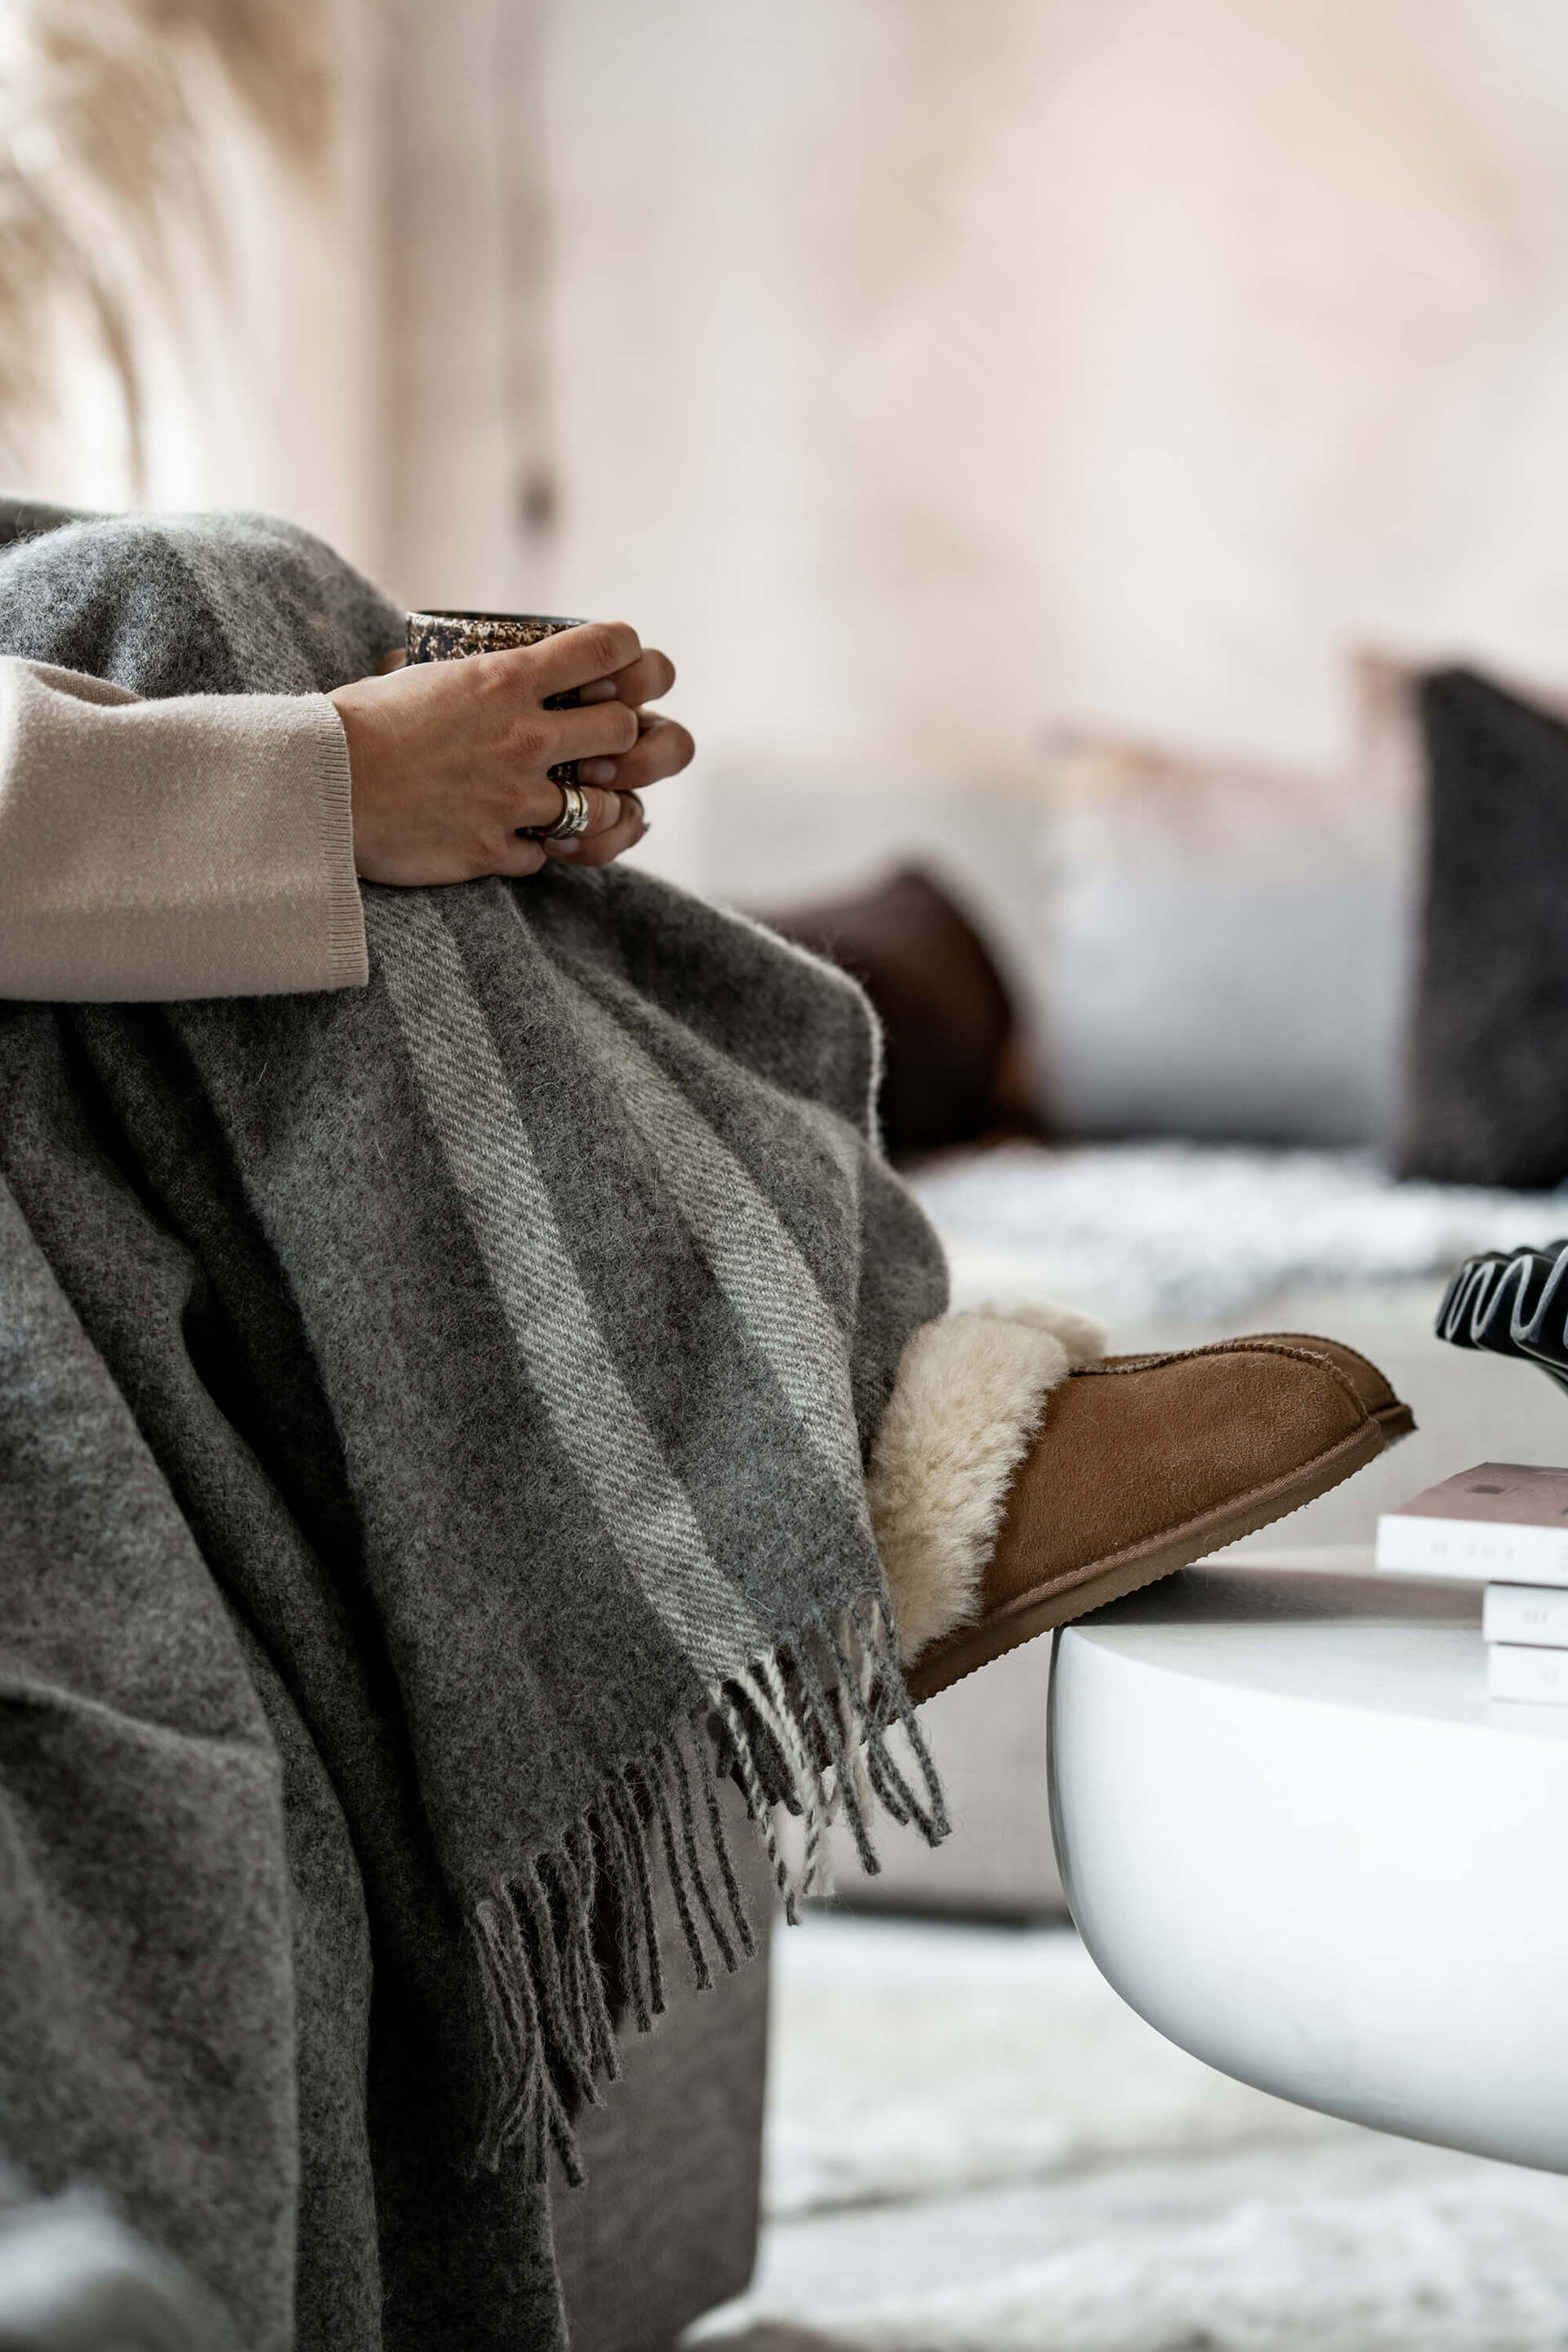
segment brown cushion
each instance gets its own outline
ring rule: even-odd
[[[908,867],[864,892],[762,916],[784,937],[831,960],[863,983],[883,1024],[887,1046],[880,1112],[885,1142],[894,1155],[926,1151],[972,1139],[1000,1126],[1033,1128],[1032,1109],[1014,1079],[1015,1007],[984,939],[931,876]]]

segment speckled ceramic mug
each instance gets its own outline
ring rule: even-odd
[[[576,618],[549,615],[460,611],[409,613],[407,619],[407,657],[409,664],[450,659],[537,644],[552,635],[583,625]],[[561,709],[580,707],[580,691],[574,688],[546,698],[545,709]],[[570,760],[552,766],[548,772],[552,781],[563,785],[576,782],[577,762]]]
[[[445,612],[410,612],[407,622],[407,656],[410,663],[457,658],[478,654],[531,645],[582,624],[574,618],[538,614],[448,611]],[[552,698],[552,707],[572,707],[566,698]]]

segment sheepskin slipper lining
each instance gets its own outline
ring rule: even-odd
[[[1011,1482],[1038,1427],[1047,1395],[1071,1371],[1100,1360],[1106,1344],[1103,1328],[1077,1310],[1045,1302],[953,1315],[921,1328],[904,1347],[893,1391],[874,1446],[868,1484],[871,1521],[887,1575],[902,1663],[979,1615],[985,1568],[994,1549]]]

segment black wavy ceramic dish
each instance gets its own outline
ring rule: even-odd
[[[1436,1334],[1452,1344],[1534,1362],[1564,1390],[1568,1390],[1568,1241],[1560,1240],[1508,1253],[1488,1252],[1467,1260],[1452,1278],[1437,1313]]]

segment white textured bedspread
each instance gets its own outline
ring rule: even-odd
[[[1475,1251],[1552,1239],[1568,1229],[1568,1189],[1542,1195],[1394,1181],[1370,1155],[1162,1141],[1052,1149],[1018,1143],[930,1164],[913,1187],[939,1229],[951,1258],[956,1307],[1028,1295],[1067,1299],[1121,1327],[1154,1321],[1226,1322],[1286,1290],[1389,1284],[1444,1275]]]

